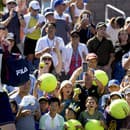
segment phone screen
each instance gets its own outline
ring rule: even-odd
[[[82,64],[83,70],[83,72],[86,72],[88,70],[88,66],[87,62],[83,62]]]

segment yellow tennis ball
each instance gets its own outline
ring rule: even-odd
[[[108,82],[109,78],[108,80],[108,76],[106,72],[102,70],[95,70],[94,72],[94,76],[101,82],[103,86],[106,86]],[[93,81],[93,85],[96,85],[96,83],[97,82]]]
[[[129,105],[128,104],[126,100],[122,99],[117,99],[113,101],[112,101],[110,105],[110,115],[115,118],[118,119],[122,119],[126,117],[126,115],[127,117],[130,111]]]
[[[54,89],[55,91],[55,89],[57,85],[57,79],[56,78],[53,74],[47,73],[43,74],[37,79],[41,81],[40,85],[39,89],[40,87],[40,90],[47,92],[52,92]]]
[[[76,129],[77,124],[79,126],[81,126],[81,124],[78,120],[74,119],[71,119],[69,120],[65,123],[68,127],[68,129],[66,130],[82,130],[79,128],[80,129]]]
[[[104,128],[100,125],[100,121],[99,120],[91,119],[85,124],[85,130],[104,130]]]
[[[46,65],[45,64],[44,62],[40,62],[39,64],[40,68],[42,68]]]

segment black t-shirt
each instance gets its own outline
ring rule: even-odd
[[[113,53],[114,53],[114,48],[111,40],[109,40],[105,38],[102,39],[102,41],[99,41],[97,37],[95,35],[94,37],[89,40],[88,40],[87,44],[88,50],[90,53],[92,52],[96,54],[97,54],[98,58],[98,64],[99,66],[103,66],[107,65],[110,59],[110,54]]]
[[[79,98],[80,102],[79,101],[80,111],[82,111],[86,109],[85,104],[86,98],[89,96],[93,96],[97,98],[98,100],[100,96],[98,93],[98,87],[96,86],[92,86],[91,88],[87,89],[83,86],[82,86],[79,84],[77,84],[76,87],[81,89],[81,94],[79,94]]]

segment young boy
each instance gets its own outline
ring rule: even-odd
[[[82,124],[84,127],[85,125],[86,124],[88,120],[93,119],[99,120],[100,121],[102,126],[105,127],[105,120],[102,113],[97,110],[98,103],[97,98],[92,96],[88,96],[88,98],[86,100],[86,105],[85,103],[86,107],[86,110],[80,113],[79,120]]]
[[[64,119],[60,114],[59,116],[58,112],[60,108],[60,102],[58,98],[56,98],[52,97],[49,101],[49,108],[50,108],[48,113],[44,114],[41,118],[40,120],[40,124],[39,126],[40,130],[63,130],[64,128]]]

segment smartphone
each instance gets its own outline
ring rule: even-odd
[[[88,66],[87,62],[83,62],[82,64],[83,72],[86,72],[88,70]]]

